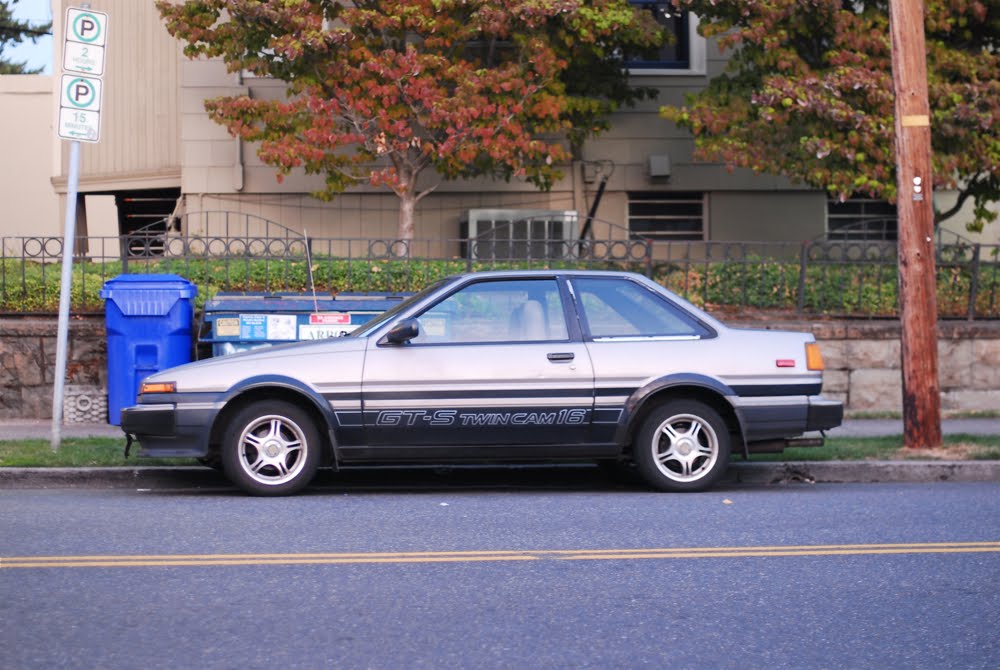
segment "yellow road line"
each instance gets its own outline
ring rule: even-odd
[[[1000,542],[960,542],[951,543],[865,544],[666,548],[547,550],[520,550],[428,552],[308,553],[136,555],[107,555],[0,557],[0,568],[150,567],[349,564],[384,564],[482,562],[551,560],[627,560],[650,559],[741,558],[817,556],[988,553],[1000,553]]]

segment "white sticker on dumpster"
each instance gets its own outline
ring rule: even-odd
[[[269,341],[296,340],[296,326],[297,320],[295,315],[240,314],[240,339],[244,341],[252,341],[256,340]]]
[[[267,320],[267,331],[269,340],[297,340],[296,334],[297,318],[295,315],[268,315]]]
[[[344,336],[356,329],[358,325],[345,324],[339,325],[313,325],[303,324],[299,326],[299,340],[313,340]]]

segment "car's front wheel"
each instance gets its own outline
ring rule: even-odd
[[[662,491],[699,491],[708,488],[720,478],[728,465],[730,449],[730,436],[725,423],[719,413],[710,406],[698,401],[678,399],[669,401],[651,411],[641,426],[633,446],[634,461],[643,479],[652,486]]]
[[[239,411],[230,422],[222,451],[223,468],[229,480],[248,493],[265,496],[289,495],[302,490],[315,476],[320,456],[320,437],[313,420],[308,413],[295,405],[284,401],[257,401]]]

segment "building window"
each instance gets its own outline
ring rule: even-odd
[[[628,222],[631,239],[641,238],[665,241],[702,241],[705,237],[704,194],[697,192],[634,192],[628,194]]]
[[[632,71],[655,70],[692,70],[691,43],[691,17],[689,12],[676,9],[669,0],[630,0],[630,4],[644,11],[649,12],[671,38],[661,48],[638,54],[629,54],[626,60],[626,66]]]
[[[897,241],[897,213],[896,206],[886,201],[862,198],[852,198],[842,202],[834,199],[828,200],[827,213],[827,240],[864,240]]]

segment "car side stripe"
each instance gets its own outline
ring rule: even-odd
[[[737,395],[745,397],[782,396],[807,396],[820,394],[822,384],[819,382],[808,384],[770,385],[731,385],[730,387]]]

